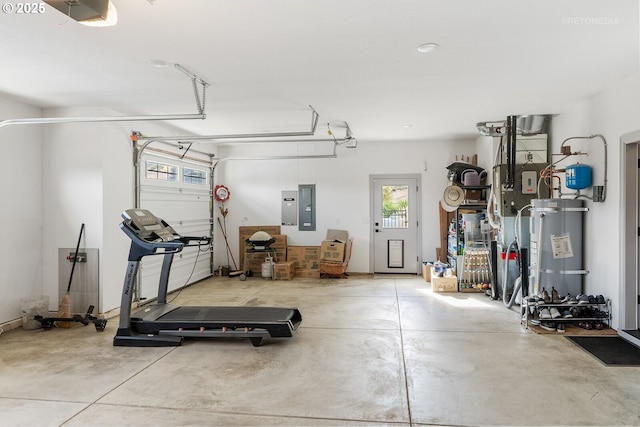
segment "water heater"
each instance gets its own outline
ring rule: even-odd
[[[530,231],[531,235],[530,248],[530,294],[540,294],[543,288],[551,294],[551,289],[555,288],[561,296],[569,294],[574,296],[583,293],[583,280],[588,271],[584,269],[583,252],[583,215],[588,210],[581,199],[532,199],[531,204]]]

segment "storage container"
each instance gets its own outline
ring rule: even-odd
[[[25,297],[20,300],[21,305],[22,325],[23,329],[28,330],[33,330],[42,328],[42,324],[37,320],[35,320],[35,316],[39,316],[46,317],[49,305],[49,296],[39,295],[41,296]]]

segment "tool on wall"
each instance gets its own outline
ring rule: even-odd
[[[76,247],[75,251],[73,255],[72,267],[70,275],[66,293],[62,299],[60,303],[57,318],[70,318],[71,316],[70,310],[71,298],[70,291],[74,273],[76,264],[78,259],[78,253],[85,225],[86,224],[82,223]],[[61,321],[57,323],[59,327],[70,328],[72,323],[69,321]]]
[[[229,245],[227,236],[225,228],[221,222],[219,216],[217,219],[223,235],[225,242],[227,250],[227,255],[229,256],[230,255],[233,263],[234,269],[235,270],[228,275],[233,276],[234,276],[238,275],[242,273],[242,271],[238,271],[238,267],[234,257],[231,249]]]
[[[223,219],[222,222],[218,216],[217,220],[224,238],[227,250],[227,263],[229,266],[229,258],[230,256],[233,263],[234,270],[228,273],[230,277],[238,276],[244,272],[239,270],[228,241],[226,223],[226,217],[228,214],[228,208],[224,208],[224,202],[230,198],[230,191],[225,185],[217,185],[214,189],[214,199],[222,204],[218,207]]]

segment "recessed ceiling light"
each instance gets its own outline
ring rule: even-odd
[[[154,59],[149,61],[152,66],[158,68],[166,68],[170,63],[166,61],[158,59]]]
[[[426,43],[419,46],[418,46],[417,50],[421,53],[429,53],[439,48],[439,45],[435,43]]]
[[[412,127],[414,125],[408,124],[406,124],[402,126],[403,128],[407,129]]]

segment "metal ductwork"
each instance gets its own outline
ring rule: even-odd
[[[546,133],[547,115],[521,115],[517,116],[516,123],[516,128],[517,134],[526,135],[535,135],[539,134]]]
[[[505,134],[505,121],[494,121],[492,122],[480,122],[476,124],[477,129],[481,135],[499,137]]]
[[[515,127],[517,135],[524,135],[526,136],[542,134],[547,132],[548,122],[548,118],[551,116],[538,114],[536,115],[523,115],[515,116],[516,120]],[[507,122],[503,121],[488,121],[484,122],[479,122],[475,125],[480,134],[485,136],[500,137],[506,135],[507,126]]]

